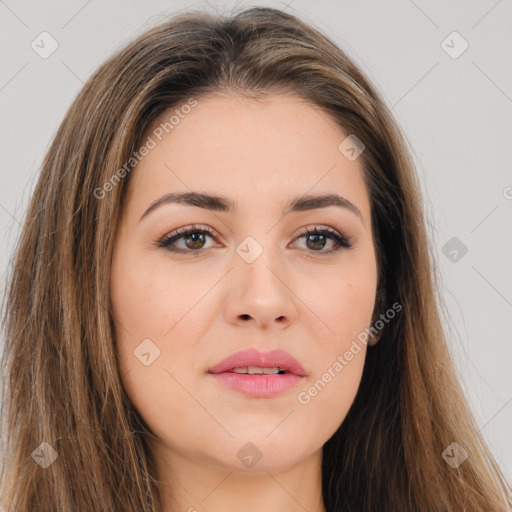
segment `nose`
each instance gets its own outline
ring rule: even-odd
[[[226,319],[229,323],[240,326],[251,325],[259,329],[285,329],[294,323],[298,315],[296,304],[297,295],[292,288],[283,269],[277,264],[275,258],[271,263],[263,252],[255,261],[248,263],[241,259],[236,263],[235,268],[230,274],[230,291],[225,311]]]

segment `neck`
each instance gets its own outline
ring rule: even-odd
[[[221,510],[225,512],[259,512],[263,509],[267,512],[305,512],[325,512],[322,495],[321,464],[321,449],[305,459],[283,468],[265,467],[263,459],[250,469],[242,469],[223,465],[217,461],[196,459],[190,455],[172,451],[160,444],[156,448],[157,469],[162,501],[162,512],[204,512]]]

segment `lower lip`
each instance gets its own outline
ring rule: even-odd
[[[275,396],[297,386],[305,377],[289,373],[284,374],[260,375],[241,374],[230,372],[224,372],[217,374],[209,374],[213,377],[222,385],[227,388],[235,390],[252,397],[261,398],[267,398]]]

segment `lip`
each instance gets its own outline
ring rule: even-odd
[[[255,349],[250,349],[234,353],[211,368],[207,373],[219,383],[225,387],[255,398],[270,398],[297,386],[306,376],[306,372],[300,363],[289,354],[281,350],[275,350],[263,353]],[[243,374],[231,372],[232,369],[249,366],[268,367],[279,367],[286,370],[286,374],[257,375]]]
[[[271,368],[276,367],[282,368],[290,373],[301,377],[306,376],[306,372],[300,363],[288,353],[281,350],[273,350],[269,352],[263,353],[255,349],[247,349],[233,354],[220,362],[210,369],[207,373],[219,374],[237,368],[252,366],[265,367]]]

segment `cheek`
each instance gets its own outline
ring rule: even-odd
[[[308,298],[308,306],[315,314],[315,321],[310,323],[310,338],[315,341],[315,374],[311,375],[306,386],[302,388],[297,397],[298,407],[303,409],[309,417],[323,418],[321,424],[316,425],[317,435],[328,437],[334,433],[345,418],[354,400],[360,385],[366,354],[367,328],[370,327],[376,295],[377,276],[375,262],[371,258],[367,261],[360,260],[357,264],[345,267],[323,287],[323,293],[309,293]],[[319,330],[313,329],[315,325]]]
[[[130,332],[135,337],[162,339],[169,337],[187,321],[187,315],[208,289],[208,283],[186,270],[174,271],[168,264],[140,259],[127,255],[117,261],[112,276],[111,287],[113,310],[119,329]]]
[[[311,338],[316,340],[323,347],[322,354],[332,359],[333,354],[344,352],[350,345],[351,341],[363,332],[370,326],[376,298],[377,274],[375,261],[372,257],[365,258],[359,256],[328,276],[317,276],[316,283],[308,282],[307,305],[311,315],[316,316],[316,321],[310,323],[311,333]],[[314,331],[314,324],[319,330]],[[328,360],[324,359],[323,363],[327,364]]]
[[[343,353],[332,358],[321,371],[311,377],[306,385],[298,394],[296,407],[298,411],[297,418],[303,417],[308,429],[308,434],[317,439],[323,439],[323,443],[333,435],[345,419],[359,389],[364,363],[366,351],[365,347],[357,347],[358,353],[352,355],[350,362],[344,358]],[[317,417],[317,421],[310,420]]]
[[[308,304],[323,324],[319,331],[310,333],[317,346],[315,366],[318,370],[313,379],[313,387],[304,390],[306,394],[304,401],[298,403],[313,403],[319,414],[336,415],[342,420],[354,398],[360,383],[366,354],[367,331],[370,326],[376,297],[377,273],[375,261],[370,251],[368,258],[360,257],[356,262],[341,269],[339,273],[329,281],[323,293],[310,294]],[[329,408],[333,404],[337,404],[336,408]],[[323,333],[320,337],[318,332]]]
[[[205,281],[185,272],[173,272],[171,276],[168,268],[157,263],[150,264],[141,260],[137,261],[128,252],[114,261],[111,283],[112,308],[115,317],[116,345],[123,384],[132,403],[155,433],[163,434],[159,429],[164,425],[168,432],[170,428],[166,418],[178,417],[186,424],[188,412],[198,406],[182,386],[191,389],[189,381],[191,372],[197,365],[195,358],[197,345],[201,339],[204,326],[196,320],[206,301],[198,302],[208,289]]]
[[[187,312],[189,301],[182,293],[176,293],[181,288],[174,282],[171,287],[161,278],[156,280],[154,274],[157,270],[149,271],[131,266],[129,272],[118,271],[122,279],[112,279],[112,293],[113,309],[116,320],[116,346],[119,360],[122,383],[131,402],[154,434],[160,437],[167,435],[178,438],[184,432],[174,430],[175,426],[168,418],[179,417],[181,422],[192,421],[188,416],[194,405],[179,383],[189,387],[185,374],[178,374],[174,369],[191,368],[193,364],[194,342],[186,333],[187,325]]]

